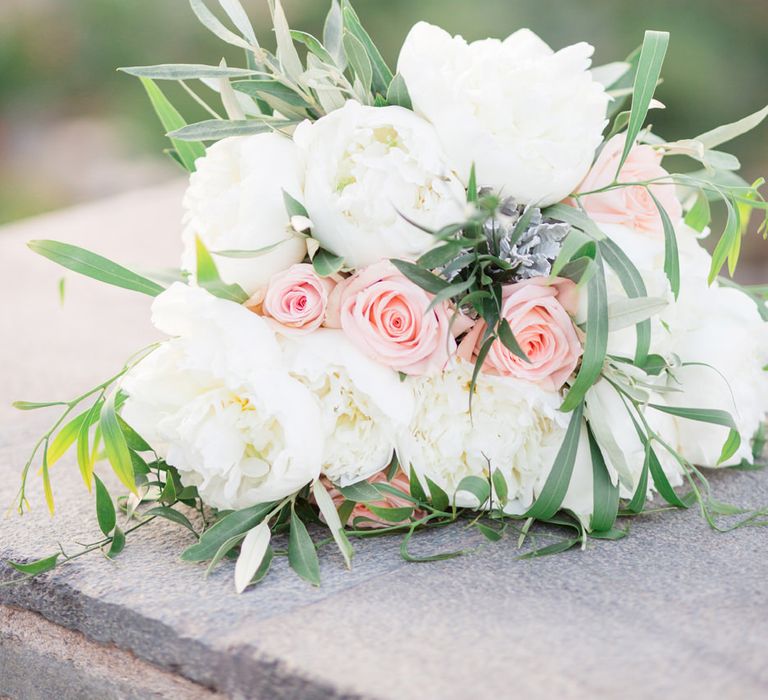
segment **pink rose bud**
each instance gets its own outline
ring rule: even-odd
[[[580,198],[581,205],[590,217],[598,223],[623,225],[643,234],[658,236],[663,236],[663,223],[657,207],[647,188],[638,184],[609,190],[600,193],[585,195]],[[675,187],[668,173],[661,165],[662,155],[649,145],[634,145],[618,176],[618,182],[638,182],[667,177],[665,181],[650,185],[650,190],[668,214],[673,224],[677,223],[682,216],[682,207],[675,193]],[[608,141],[587,176],[578,188],[578,192],[588,192],[606,187],[613,182],[625,143],[625,134],[619,134]]]
[[[311,264],[301,263],[293,265],[287,269],[272,276],[268,284],[262,305],[263,314],[273,319],[294,334],[304,334],[312,331],[321,326],[325,319],[329,296],[336,283],[330,279],[321,277],[315,272]]]
[[[484,363],[483,370],[490,373],[514,377],[537,383],[549,390],[559,390],[574,370],[583,351],[570,314],[576,313],[578,301],[575,284],[569,280],[537,277],[506,286],[502,289],[502,302],[501,317],[507,320],[517,342],[527,357],[528,362],[517,356],[498,339],[493,343]],[[458,352],[459,356],[470,361],[476,358],[482,344],[486,323],[481,318],[462,340]]]
[[[451,328],[451,311],[445,302],[427,310],[434,297],[403,276],[389,261],[382,261],[361,270],[340,284],[334,292],[328,317],[330,325],[339,325],[353,343],[374,360],[403,373],[412,374],[423,374],[443,368],[456,347]]]

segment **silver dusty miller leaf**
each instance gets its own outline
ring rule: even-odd
[[[564,239],[570,230],[570,224],[544,219],[539,208],[533,208],[528,226],[514,243],[513,234],[516,226],[525,211],[525,206],[517,205],[512,198],[505,198],[500,204],[495,214],[484,222],[483,228],[488,244],[489,252],[510,265],[510,269],[503,269],[499,266],[491,266],[487,273],[498,280],[506,283],[539,276],[547,276],[551,273],[552,265],[559,253]],[[489,192],[481,190],[481,195]]]

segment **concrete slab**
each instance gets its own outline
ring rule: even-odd
[[[94,555],[22,586],[0,587],[0,603],[40,614],[53,624],[44,635],[79,633],[90,644],[107,645],[157,670],[231,698],[330,698],[605,697],[644,698],[654,694],[706,698],[756,698],[768,695],[768,603],[764,594],[768,567],[768,531],[760,527],[718,536],[693,512],[667,512],[634,520],[632,537],[618,543],[598,542],[584,550],[532,561],[518,561],[513,539],[482,547],[472,556],[431,564],[406,564],[399,556],[397,539],[357,542],[354,570],[348,573],[331,547],[321,554],[323,588],[315,589],[296,578],[282,558],[262,585],[238,597],[233,590],[231,563],[225,563],[206,581],[201,566],[180,562],[178,556],[192,536],[167,522],[157,522],[136,533],[116,562]],[[40,412],[21,414],[9,408],[11,400],[65,398],[109,375],[128,354],[154,338],[147,314],[148,299],[67,274],[67,302],[59,309],[56,269],[22,247],[27,238],[54,238],[84,245],[123,261],[154,267],[174,264],[178,248],[179,185],[173,184],[0,230],[0,505],[10,505],[18,485],[17,476],[33,439],[48,421]],[[58,541],[65,545],[98,537],[93,507],[72,461],[62,460],[52,472],[60,512],[50,520],[37,481],[30,493],[36,510],[20,519],[13,513],[0,520],[0,557],[30,558],[54,552]],[[754,507],[768,504],[768,473],[717,473],[712,480],[722,499]],[[427,551],[481,544],[476,534],[456,526],[418,538],[414,547]],[[0,644],[0,669],[47,658],[13,649]],[[0,674],[0,695],[19,696],[19,689]],[[66,690],[79,682],[91,684],[92,678],[68,672]],[[10,637],[14,622],[0,616],[0,636]],[[0,579],[9,577],[8,568],[0,568]]]

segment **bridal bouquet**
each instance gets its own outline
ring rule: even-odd
[[[215,565],[225,557],[237,558],[234,581],[239,592],[264,577],[274,556],[285,555],[299,576],[319,584],[318,548],[333,540],[350,566],[353,537],[403,533],[402,555],[409,560],[445,559],[462,551],[415,557],[407,546],[414,532],[463,520],[493,542],[514,531],[522,545],[536,521],[567,535],[521,556],[537,556],[628,534],[622,522],[648,507],[698,507],[711,527],[722,530],[762,521],[762,511],[747,512],[714,499],[701,467],[757,468],[768,401],[768,330],[764,287],[741,288],[730,280],[752,215],[767,218],[762,179],[750,184],[737,176],[738,160],[718,147],[761,123],[768,109],[686,140],[666,141],[649,124],[669,35],[651,30],[627,61],[591,68],[592,46],[581,43],[555,51],[528,29],[471,43],[422,21],[408,33],[393,74],[347,0],[333,1],[321,39],[289,28],[279,0],[269,0],[277,46],[274,53],[261,46],[238,0],[218,0],[218,15],[201,0],[190,0],[194,13],[219,38],[244,50],[244,67],[173,64],[122,69],[141,80],[171,140],[170,156],[191,173],[184,201],[183,254],[179,271],[142,275],[68,243],[34,240],[31,249],[76,272],[153,297],[152,323],[169,338],[135,354],[116,375],[71,401],[15,404],[22,410],[58,406],[63,413],[38,443],[23,473],[40,465],[48,506],[54,507],[50,468],[72,447],[85,485],[93,490],[102,539],[78,551],[12,565],[27,578],[96,548],[114,556],[124,547],[126,534],[160,516],[186,526],[194,536],[181,559]],[[177,80],[211,116],[188,125],[157,83]],[[129,495],[113,499],[93,465],[105,458]],[[29,507],[22,484],[17,507]],[[714,237],[712,255],[701,245]],[[711,233],[711,209],[720,225]]]

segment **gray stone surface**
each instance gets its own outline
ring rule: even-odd
[[[618,696],[641,699],[655,694],[705,698],[748,698],[768,695],[768,604],[765,593],[768,570],[768,531],[759,528],[714,534],[694,511],[653,514],[632,521],[632,536],[621,542],[591,542],[586,550],[530,561],[518,561],[513,538],[486,545],[470,556],[433,564],[407,564],[400,558],[396,539],[357,542],[354,569],[348,573],[330,547],[321,554],[323,588],[315,589],[296,578],[281,557],[264,583],[239,597],[234,593],[231,564],[226,563],[205,580],[202,566],[179,562],[178,554],[190,541],[189,533],[162,521],[137,532],[116,562],[94,555],[22,586],[0,587],[0,602],[33,612],[98,644],[111,645],[155,666],[233,698],[465,698],[469,697],[584,698]],[[10,400],[65,398],[109,375],[129,351],[153,339],[144,298],[69,275],[67,303],[59,309],[54,266],[24,251],[23,240],[42,237],[70,240],[125,260],[153,267],[172,264],[177,252],[179,186],[172,185],[0,230],[0,505],[10,505],[17,488],[17,474],[35,435],[47,424],[43,413],[13,413]],[[34,511],[20,519],[12,512],[0,520],[0,557],[33,558],[97,536],[93,505],[70,459],[52,469],[59,512],[52,520],[46,512],[38,479],[30,492]],[[768,504],[768,473],[718,473],[711,479],[721,498],[754,507]],[[426,552],[481,543],[476,534],[456,527],[416,538],[414,550]]]

